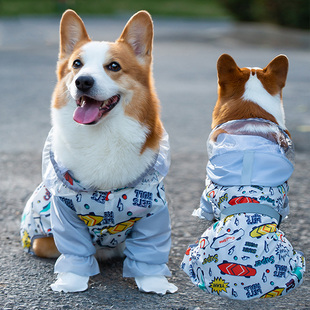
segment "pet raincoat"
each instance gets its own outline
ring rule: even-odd
[[[209,159],[207,166],[206,188],[202,194],[200,206],[193,214],[210,221],[216,218],[217,222],[206,230],[196,244],[190,245],[183,259],[181,267],[188,274],[195,285],[209,293],[234,299],[245,300],[256,298],[266,298],[284,295],[301,284],[305,267],[305,259],[301,252],[295,251],[290,243],[278,228],[282,218],[286,217],[289,212],[289,207],[287,195],[288,189],[287,181],[293,172],[294,152],[292,143],[287,133],[274,123],[260,119],[248,119],[227,122],[215,128],[211,133],[207,143]]]
[[[94,256],[97,247],[115,247],[124,241],[126,245],[124,253],[126,257],[124,263],[123,276],[128,277],[133,277],[149,275],[171,275],[167,265],[171,242],[170,236],[171,232],[170,221],[165,194],[163,179],[167,174],[170,164],[169,142],[167,132],[163,137],[160,144],[160,150],[152,165],[135,181],[123,188],[104,190],[96,190],[89,188],[84,188],[79,181],[74,179],[74,175],[64,167],[55,157],[52,146],[52,129],[45,144],[43,155],[43,181],[33,194],[27,203],[22,216],[21,231],[22,245],[26,251],[32,253],[32,244],[34,239],[53,235],[57,247],[61,254],[55,265],[55,273],[70,272],[83,276],[91,276],[99,273],[98,264]]]

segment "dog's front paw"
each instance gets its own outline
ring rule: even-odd
[[[85,291],[88,287],[89,276],[82,276],[72,273],[59,273],[57,277],[57,278],[56,282],[51,285],[52,290],[55,291],[62,292],[60,291],[67,292],[76,292]]]
[[[139,277],[135,277],[135,281],[140,291],[148,293],[155,293],[161,295],[163,295],[167,293],[174,293],[179,289],[173,284],[168,282],[167,278],[164,276],[141,276]]]

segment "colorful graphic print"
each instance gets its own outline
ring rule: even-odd
[[[259,203],[259,201],[257,199],[249,197],[241,196],[234,197],[227,202],[231,205],[235,205],[245,203]]]
[[[269,298],[284,295],[301,284],[305,266],[303,254],[295,251],[282,232],[277,227],[277,222],[269,217],[255,213],[242,213],[229,216],[217,222],[206,230],[196,244],[189,246],[182,261],[181,267],[189,276],[192,282],[198,287],[209,293],[234,299],[245,300],[256,298]],[[214,211],[218,210],[218,203],[221,208],[240,203],[258,203],[262,201],[276,208],[276,200],[281,205],[280,200],[286,198],[285,186],[273,188],[255,187],[238,187],[233,190],[227,187],[219,186],[215,188],[213,184],[206,196],[213,205]],[[241,194],[239,198],[236,194],[236,191]]]
[[[189,247],[183,259],[181,267],[190,277],[193,283],[199,287],[210,293],[235,299],[246,300],[259,297],[266,298],[285,294],[291,289],[300,285],[302,281],[302,275],[305,269],[304,260],[303,255],[294,251],[291,245],[282,232],[278,230],[269,232],[257,238],[253,238],[250,234],[255,225],[251,224],[247,224],[247,219],[245,213],[231,217],[225,222],[221,221],[206,230],[199,241],[195,244]],[[225,246],[218,248],[210,246],[219,240],[226,240],[225,237],[233,235],[226,231],[235,232],[243,231],[243,234]],[[271,225],[269,216],[261,216],[261,220],[264,225]],[[278,238],[276,234],[281,234],[283,238]],[[262,256],[258,256],[257,253],[262,253]]]
[[[239,240],[244,234],[244,230],[241,228],[230,233],[230,229],[229,232],[219,236],[214,239],[210,247],[216,250],[217,250],[220,248],[226,247],[226,246],[230,244],[236,240]]]
[[[262,225],[258,227],[254,227],[250,233],[250,236],[253,238],[259,238],[264,235],[270,233],[275,232],[277,228],[277,224],[275,223],[271,224]]]
[[[133,218],[128,221],[123,222],[116,225],[117,226],[108,227],[107,230],[110,234],[116,234],[124,231],[130,228],[134,225],[134,223],[140,220],[142,218]]]
[[[22,245],[25,251],[32,253],[32,241],[35,236],[47,236],[51,235],[50,210],[50,204],[51,194],[47,188],[41,183],[34,192],[27,203],[22,215],[21,222],[21,228],[20,233],[21,237]]]
[[[232,262],[222,261],[224,262],[218,265],[217,265],[223,274],[227,274],[237,276],[241,276],[248,277],[255,276],[256,272],[256,269],[252,268],[252,266],[250,265],[246,266],[241,264],[231,263]]]
[[[87,215],[78,215],[79,218],[84,221],[87,226],[93,226],[97,225],[101,223],[104,217],[102,216],[97,216],[94,214],[91,214]]]
[[[25,248],[29,249],[31,245],[31,241],[28,233],[26,230],[24,230],[22,238],[22,242],[23,248]]]
[[[50,219],[50,210],[51,200],[54,198],[58,208],[68,208],[74,211],[89,229],[94,245],[101,247],[114,247],[123,242],[131,231],[135,223],[144,217],[152,216],[156,211],[166,205],[165,194],[163,183],[157,183],[156,186],[143,183],[141,187],[133,188],[125,188],[112,191],[78,192],[71,195],[53,197],[47,188],[42,183],[29,200],[24,210],[21,226],[21,236],[24,249],[28,252],[32,253],[31,247],[33,238],[38,238],[47,236],[52,234]],[[64,176],[70,184],[75,181],[68,173]]]
[[[215,219],[219,219],[220,209],[228,208],[234,205],[245,203],[261,203],[266,204],[274,208],[284,219],[289,213],[289,209],[287,196],[288,188],[287,182],[281,185],[276,187],[246,186],[223,186],[213,183],[210,179],[206,178],[206,188],[203,193],[201,199],[203,203],[203,208],[206,213],[209,214],[208,220],[212,220],[214,215]]]
[[[285,288],[275,288],[275,289],[271,291],[260,297],[261,298],[270,298],[274,297],[281,296],[284,289]]]
[[[218,278],[214,278],[214,280],[210,283],[209,287],[213,290],[210,292],[214,293],[215,292],[219,295],[222,291],[227,293],[227,288],[229,287],[228,284],[230,283],[226,283],[225,280],[220,277],[216,277]]]

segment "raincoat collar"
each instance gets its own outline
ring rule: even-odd
[[[101,190],[102,191],[118,190],[120,189],[96,189],[83,187],[79,181],[75,179],[73,173],[56,160],[52,145],[53,135],[53,128],[52,128],[46,140],[43,151],[42,162],[42,177],[45,184],[54,195],[71,195],[77,192]],[[170,150],[169,137],[166,131],[164,129],[164,133],[160,142],[160,146],[159,151],[150,165],[138,178],[126,185],[126,188],[134,188],[140,183],[157,184],[167,175],[170,165],[171,158],[170,157]]]

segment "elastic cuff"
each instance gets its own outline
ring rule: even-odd
[[[54,272],[57,273],[73,273],[82,276],[92,276],[97,274],[101,272],[100,271],[99,266],[97,261],[93,255],[87,257],[71,255],[62,254],[57,260],[54,267]]]
[[[123,271],[123,277],[130,277],[149,276],[162,275],[167,276],[171,276],[171,272],[166,264],[150,264],[131,260],[127,257],[124,262]]]

